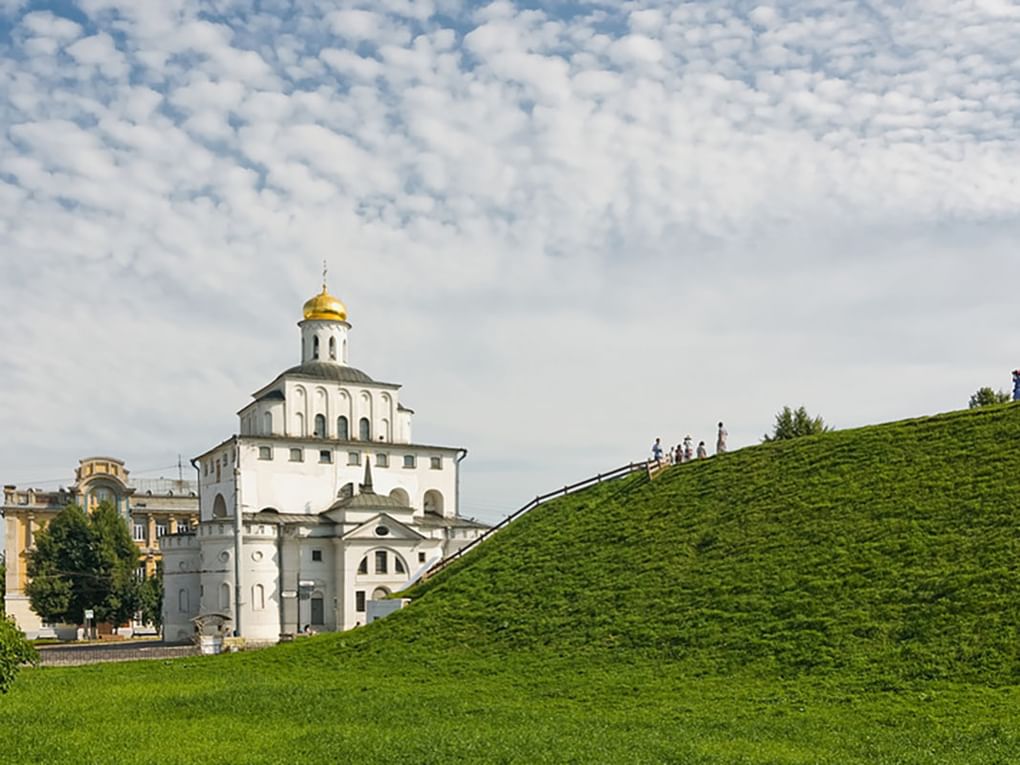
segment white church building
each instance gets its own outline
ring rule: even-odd
[[[199,476],[199,522],[195,528],[160,538],[164,570],[164,633],[167,641],[192,638],[197,617],[226,620],[228,630],[252,642],[268,642],[305,630],[345,630],[366,622],[367,604],[397,591],[441,558],[468,544],[488,527],[458,515],[459,468],[466,449],[415,443],[412,439],[412,411],[400,403],[400,385],[378,381],[348,364],[348,324],[345,304],[328,293],[324,283],[322,292],[305,303],[301,323],[301,361],[255,392],[252,401],[239,411],[239,432],[193,460]]]

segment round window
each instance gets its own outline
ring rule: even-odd
[[[227,551],[221,551],[218,556],[219,560],[224,562],[228,561],[230,557],[230,553]]]
[[[375,532],[378,536],[385,536],[389,534],[389,528],[381,525],[376,527]]]
[[[253,561],[257,562],[263,560],[263,553],[257,550],[252,553],[251,557]]]

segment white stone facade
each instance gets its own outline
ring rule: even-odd
[[[165,580],[164,631],[168,640],[185,640],[194,634],[193,618],[223,613],[239,636],[255,641],[275,641],[283,634],[306,630],[343,630],[366,622],[367,602],[399,590],[437,560],[466,545],[487,527],[458,515],[458,473],[465,449],[412,443],[411,412],[399,403],[399,385],[379,382],[347,364],[349,326],[343,305],[324,292],[305,305],[305,320],[301,322],[301,362],[253,394],[254,400],[239,411],[240,432],[192,461],[199,473],[200,524],[190,533],[171,535],[162,542]],[[308,306],[327,299],[340,309]]]

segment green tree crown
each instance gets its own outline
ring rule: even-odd
[[[990,387],[986,386],[980,388],[970,397],[969,401],[968,408],[973,409],[978,407],[1010,402],[1011,398],[1010,394],[1002,390],[995,391]]]
[[[94,608],[96,620],[119,624],[128,620],[140,607],[140,586],[135,573],[140,558],[126,522],[111,504],[101,503],[90,516],[78,506],[70,505],[63,510],[43,529],[35,535],[35,548],[28,553],[27,570],[30,580],[25,589],[33,609],[44,621],[80,624],[84,622],[84,610]]]
[[[763,441],[783,440],[827,432],[831,430],[824,422],[821,416],[811,417],[803,405],[794,411],[787,405],[776,415],[772,433],[763,435]]]

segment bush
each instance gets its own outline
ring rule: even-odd
[[[0,693],[5,693],[13,682],[21,665],[25,663],[34,663],[39,659],[35,649],[28,641],[10,617],[0,617]]]
[[[789,439],[828,432],[832,430],[824,422],[821,416],[812,417],[803,406],[795,410],[786,405],[776,416],[772,434],[765,434],[763,438],[764,442]]]
[[[1010,402],[1011,398],[1009,394],[1001,390],[997,391],[987,386],[979,389],[970,397],[968,406],[972,409],[980,407]]]

